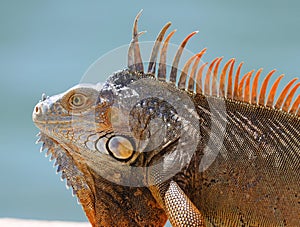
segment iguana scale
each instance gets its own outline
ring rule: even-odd
[[[258,80],[262,70],[248,72],[240,78],[242,63],[235,69],[235,59],[231,59],[221,67],[222,58],[216,58],[210,63],[199,63],[206,49],[189,58],[178,77],[178,65],[183,49],[188,41],[196,32],[192,33],[186,37],[175,55],[169,77],[167,78],[166,56],[169,42],[175,31],[170,32],[164,41],[164,36],[171,24],[167,23],[160,32],[154,45],[146,73],[141,57],[138,39],[140,34],[137,29],[139,13],[134,21],[133,38],[128,51],[128,67],[111,75],[103,86],[96,84],[80,84],[59,95],[43,98],[35,107],[33,113],[33,121],[40,130],[40,139],[43,143],[42,150],[47,149],[62,175],[78,198],[92,226],[163,226],[168,218],[173,226],[300,226],[300,113],[299,108],[300,96],[293,98],[300,83],[294,85],[297,79],[292,80],[283,88],[275,103],[275,94],[283,75],[279,75],[267,93],[268,83],[275,70],[267,74],[258,92]]]

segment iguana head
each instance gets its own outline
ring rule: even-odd
[[[41,141],[43,141],[43,148],[48,148],[48,151],[56,161],[58,169],[66,180],[68,185],[72,187],[93,226],[112,226],[119,224],[126,226],[138,225],[142,226],[150,224],[161,226],[166,220],[165,214],[161,208],[155,201],[147,187],[142,187],[143,173],[129,169],[127,163],[137,159],[138,151],[142,145],[137,139],[128,133],[128,126],[120,119],[127,109],[123,108],[123,113],[119,112],[121,107],[115,108],[116,96],[107,83],[105,89],[97,85],[81,85],[74,87],[62,94],[46,98],[37,104],[34,110],[33,117],[34,122],[41,131]],[[122,76],[135,78],[127,71],[122,71]]]

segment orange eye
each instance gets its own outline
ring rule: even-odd
[[[78,108],[84,106],[86,103],[87,99],[84,95],[77,93],[74,94],[70,97],[69,102],[70,106],[74,108]]]

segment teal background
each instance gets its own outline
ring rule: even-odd
[[[144,9],[139,28],[148,32],[140,39],[144,41],[153,41],[162,26],[168,21],[173,21],[172,28],[178,28],[177,34],[172,38],[172,43],[179,44],[190,31],[199,30],[199,34],[191,40],[187,47],[194,52],[208,46],[207,60],[222,55],[226,60],[234,56],[239,61],[245,61],[244,71],[263,67],[266,72],[274,68],[278,70],[277,74],[286,73],[283,84],[300,73],[300,1],[257,1],[224,1],[220,0],[210,1],[116,1],[50,0],[46,1],[40,0],[0,0],[0,109],[0,217],[28,218],[37,219],[86,221],[84,213],[65,185],[55,173],[51,163],[39,151],[40,145],[35,145],[37,130],[31,121],[31,114],[34,106],[40,98],[43,92],[50,95],[62,92],[79,82],[86,69],[98,58],[112,49],[128,43],[131,38],[131,28],[134,17],[140,9]],[[108,75],[99,75],[99,81],[104,80]]]

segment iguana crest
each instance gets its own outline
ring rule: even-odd
[[[300,84],[300,82],[294,85],[298,78],[293,79],[284,87],[275,103],[274,100],[279,84],[284,75],[281,75],[275,80],[267,97],[267,87],[270,79],[276,71],[275,69],[271,71],[266,75],[260,88],[260,92],[258,92],[258,81],[263,69],[257,70],[257,73],[253,70],[244,74],[240,80],[240,78],[243,62],[239,63],[236,72],[234,73],[235,58],[233,58],[226,62],[222,69],[219,70],[223,57],[217,57],[212,62],[199,65],[201,58],[208,49],[205,48],[190,58],[185,64],[179,77],[178,76],[178,64],[184,48],[191,37],[198,33],[197,31],[190,33],[182,42],[174,58],[168,82],[167,80],[166,58],[169,41],[174,34],[176,30],[171,31],[162,43],[165,34],[171,23],[169,22],[164,26],[159,34],[153,47],[152,53],[149,61],[149,65],[147,74],[156,75],[157,79],[175,85],[179,88],[195,94],[200,94],[208,96],[222,97],[255,105],[258,105],[275,109],[299,116],[299,110],[300,96],[299,94],[292,104],[293,98]],[[139,48],[138,37],[144,32],[138,33],[137,24],[139,18],[141,14],[139,13],[134,21],[133,35],[128,54],[128,68],[132,71],[141,72],[144,76],[144,69]],[[156,74],[156,67],[158,54],[161,43],[163,45],[160,52],[160,56],[158,72]],[[207,66],[206,74],[204,71]],[[250,82],[253,76],[252,83]],[[191,68],[190,72],[187,71]]]

